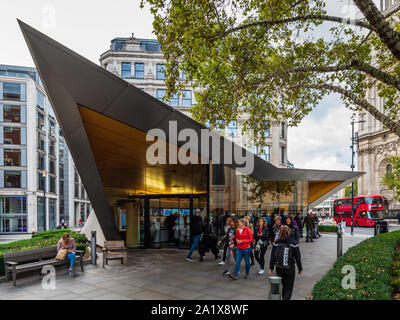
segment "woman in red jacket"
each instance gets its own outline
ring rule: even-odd
[[[243,218],[238,221],[238,227],[236,231],[236,239],[235,237],[236,245],[236,264],[235,268],[234,273],[229,276],[237,281],[238,277],[238,274],[240,270],[240,265],[243,258],[245,259],[246,270],[245,279],[249,278],[250,268],[251,266],[250,261],[251,243],[253,240],[253,234],[250,228],[246,226],[246,222]]]

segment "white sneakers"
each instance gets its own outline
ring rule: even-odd
[[[258,274],[264,274],[264,269],[260,269],[258,272]]]
[[[222,261],[217,264],[219,265],[225,265],[225,263],[226,262]]]
[[[188,261],[194,261],[190,258],[186,257],[185,260]]]

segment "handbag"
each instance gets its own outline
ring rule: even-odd
[[[68,251],[67,249],[60,249],[57,254],[55,258],[57,260],[64,261],[67,255]]]

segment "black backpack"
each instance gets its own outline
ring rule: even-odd
[[[290,247],[290,241],[282,243],[278,243],[275,250],[275,255],[276,267],[279,268],[284,269],[288,269],[292,266],[293,262],[293,253],[291,248]]]

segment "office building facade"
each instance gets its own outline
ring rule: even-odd
[[[91,209],[90,203],[76,170],[65,141],[36,69],[32,68],[6,65],[0,65],[0,234],[19,234],[37,232],[54,229],[63,221],[69,226],[76,226],[80,220],[85,220]]]

